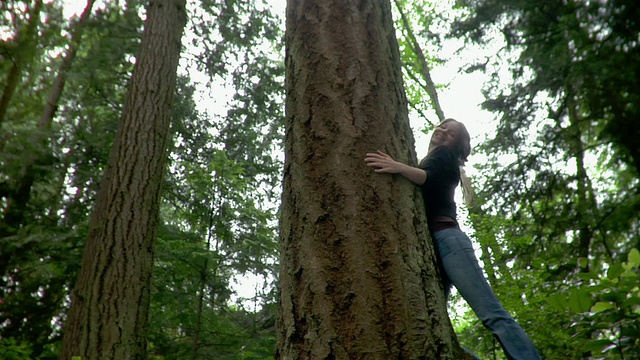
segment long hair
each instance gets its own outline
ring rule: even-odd
[[[466,204],[470,207],[473,205],[474,193],[470,178],[465,173],[464,166],[471,152],[470,135],[464,124],[452,118],[447,118],[436,126],[440,126],[449,122],[456,122],[460,127],[461,131],[457,139],[457,141],[453,150],[457,156],[458,162],[460,169],[460,179],[463,198]],[[419,162],[423,166],[431,151]]]

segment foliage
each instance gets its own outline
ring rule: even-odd
[[[213,67],[206,75],[211,83],[229,80],[237,92],[227,117],[205,115],[196,110],[197,98],[193,80],[180,78],[173,130],[176,136],[165,186],[152,311],[163,316],[151,319],[151,341],[172,348],[184,347],[191,357],[197,347],[200,357],[216,357],[215,353],[205,353],[219,341],[234,359],[245,348],[245,357],[269,358],[273,351],[273,329],[269,326],[274,298],[275,236],[273,231],[279,159],[268,152],[279,147],[283,71],[277,47],[269,46],[281,37],[276,20],[264,4],[257,2],[207,1],[204,7],[192,3],[195,19],[209,18],[209,22],[191,22],[192,29],[207,29],[196,42],[199,48],[189,47],[183,62],[186,69]],[[0,57],[14,60],[23,47],[15,44],[25,37],[25,23],[34,18],[38,36],[33,36],[33,49],[24,65],[19,83],[0,128],[0,209],[3,215],[1,243],[0,337],[16,340],[10,351],[28,351],[29,358],[56,359],[60,336],[87,233],[88,220],[118,124],[141,33],[144,2],[108,2],[95,9],[85,29],[85,34],[58,105],[55,120],[49,129],[36,130],[45,99],[69,40],[68,35],[77,24],[64,16],[65,2],[42,2],[41,17],[29,17],[35,1],[2,1]],[[245,273],[254,273],[268,280],[255,299],[255,307],[250,312],[231,302],[233,278]],[[6,227],[8,208],[17,185],[25,178],[32,178],[24,208],[13,207],[20,218],[16,226]],[[182,341],[182,335],[169,330],[195,324],[198,315],[202,331],[200,341]],[[201,298],[215,302],[199,315],[193,305]],[[0,80],[8,77],[11,61],[1,61]],[[24,171],[24,158],[41,159],[32,170]],[[42,145],[29,140],[38,130],[48,142]],[[217,47],[216,58],[207,59],[207,47]],[[220,247],[207,249],[208,239],[216,238]],[[192,49],[204,51],[194,55]]]
[[[640,321],[640,291],[639,282],[640,252],[634,248],[628,253],[628,261],[610,265],[605,275],[601,275],[593,272],[580,274],[586,282],[565,292],[553,294],[549,298],[549,304],[558,310],[573,313],[576,320],[572,327],[577,328],[577,333],[586,332],[588,336],[582,336],[583,340],[579,344],[584,349],[592,353],[594,357],[601,357],[617,359],[630,359],[640,356]]]
[[[27,360],[31,359],[31,354],[30,345],[23,343],[18,343],[15,339],[11,338],[6,338],[4,339],[0,339],[0,358],[7,360]]]
[[[53,77],[48,74],[59,65],[59,54],[63,52],[68,39],[65,35],[75,23],[66,23],[59,2],[49,2],[42,10],[44,22],[38,24],[40,35],[37,44],[38,53],[25,66],[27,70],[9,105],[6,121],[2,125],[2,152],[0,164],[2,188],[8,190],[2,194],[2,210],[4,230],[1,237],[2,251],[1,322],[0,331],[3,337],[12,337],[24,344],[31,344],[33,358],[53,358],[68,301],[68,293],[75,279],[86,231],[87,216],[105,162],[109,144],[105,142],[99,153],[94,150],[101,145],[96,139],[110,141],[119,113],[110,105],[116,102],[113,98],[122,93],[125,83],[112,76],[114,71],[104,71],[105,76],[98,82],[91,79],[102,68],[116,68],[128,54],[124,47],[109,52],[110,58],[98,66],[87,55],[93,47],[85,46],[76,62],[75,70],[69,80],[66,95],[59,104],[59,116],[50,128],[42,128],[37,123]],[[105,41],[101,34],[117,26],[129,27],[127,22],[136,19],[121,16],[125,11],[116,6],[102,10],[103,18],[88,25],[86,36],[92,45]],[[92,89],[107,82],[114,85],[114,89],[97,94]],[[89,136],[92,126],[99,128],[101,133]],[[21,28],[17,27],[14,33],[16,39],[22,37]],[[45,142],[33,142],[34,136],[49,139]],[[22,8],[20,2],[14,2],[16,10]]]
[[[235,92],[227,106],[226,116],[217,119],[214,114],[201,113],[195,106],[196,88],[185,78],[181,79],[174,129],[176,137],[171,154],[161,213],[164,223],[159,234],[152,306],[149,355],[154,358],[180,359],[185,357],[207,359],[270,358],[274,351],[273,304],[275,300],[274,280],[276,269],[275,202],[279,194],[277,186],[281,164],[277,154],[281,140],[283,66],[276,53],[281,48],[275,45],[281,35],[271,15],[253,2],[202,2],[208,13],[196,13],[192,28],[197,37],[197,53],[185,59],[188,70],[195,68],[205,71],[210,81],[228,81]],[[243,298],[233,305],[233,279],[244,274],[263,279],[263,288],[255,295],[253,310],[246,310]],[[224,21],[212,22],[218,14],[225,14]],[[254,20],[244,23],[245,16]]]
[[[632,358],[637,356],[637,346],[631,342],[618,342],[603,354],[596,345],[620,339],[617,321],[625,328],[635,319],[632,312],[619,310],[617,319],[606,312],[595,312],[588,318],[548,305],[548,299],[566,298],[576,311],[592,303],[586,300],[600,298],[609,282],[594,280],[619,266],[624,256],[638,245],[638,174],[634,148],[623,134],[634,133],[638,127],[628,125],[638,108],[634,100],[638,89],[627,82],[637,71],[638,42],[627,35],[638,31],[636,18],[626,2],[549,2],[489,0],[465,3],[467,12],[454,26],[453,34],[483,45],[494,41],[496,50],[479,64],[469,64],[469,69],[484,70],[492,77],[485,89],[485,108],[500,115],[495,135],[480,148],[488,161],[481,166],[480,188],[474,223],[488,276],[499,297],[531,336],[545,358]],[[618,279],[622,294],[633,289],[624,288],[625,280]],[[490,353],[494,350],[483,348],[477,354]],[[611,69],[625,69],[613,77]]]
[[[418,114],[424,122],[423,130],[431,127],[443,120],[443,115],[437,97],[437,89],[441,89],[447,85],[443,84],[434,84],[430,72],[445,65],[446,61],[436,56],[442,45],[442,30],[451,12],[444,9],[449,9],[450,3],[439,1],[417,1],[395,0],[396,24],[398,31],[398,41],[403,68],[403,77],[405,81],[405,88],[410,108]]]

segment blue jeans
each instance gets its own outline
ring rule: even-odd
[[[476,257],[470,240],[466,234],[457,228],[450,228],[435,232],[433,236],[442,271],[443,282],[447,299],[452,285],[454,285],[476,314],[486,328],[498,339],[508,358],[515,360],[528,360],[541,359],[529,337],[501,305],[485,277]]]

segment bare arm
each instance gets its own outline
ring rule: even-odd
[[[368,166],[377,168],[373,170],[377,173],[395,173],[400,174],[412,182],[417,185],[421,185],[427,180],[427,173],[422,169],[414,167],[398,162],[382,151],[379,150],[375,153],[367,153],[364,160]]]

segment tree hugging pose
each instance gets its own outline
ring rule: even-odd
[[[459,183],[461,174],[460,166],[464,165],[471,151],[469,134],[464,125],[453,119],[447,119],[436,127],[432,135],[427,156],[415,167],[395,161],[392,157],[379,150],[374,153],[367,153],[364,161],[377,173],[400,174],[421,188],[425,204],[429,230],[434,241],[439,264],[442,274],[445,295],[447,299],[452,285],[456,287],[487,329],[491,331],[498,340],[508,358],[518,360],[534,360],[540,357],[532,342],[523,330],[503,307],[497,298],[485,277],[476,257],[469,237],[460,230],[456,217],[455,190]]]

